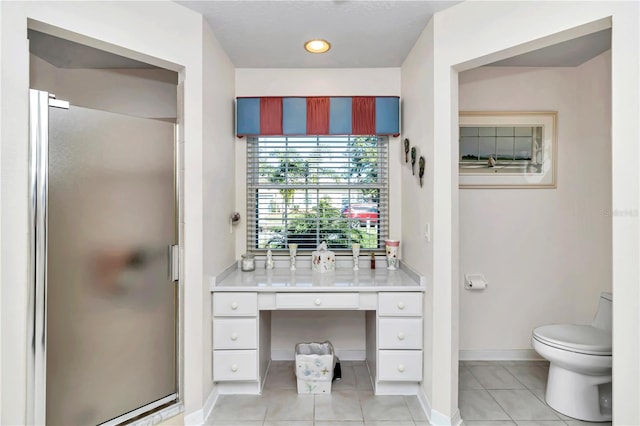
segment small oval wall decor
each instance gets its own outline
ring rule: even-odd
[[[411,164],[412,174],[415,175],[415,167],[417,156],[417,151],[416,147],[412,147],[411,150]]]
[[[408,156],[410,149],[410,143],[408,138],[406,138],[405,137],[404,142],[405,161],[407,164],[408,162]]]

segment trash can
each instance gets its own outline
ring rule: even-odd
[[[331,386],[334,375],[334,371],[336,360],[333,347],[329,340],[321,343],[314,342],[310,343],[296,343],[295,350],[297,388],[298,394],[327,394],[331,393]]]

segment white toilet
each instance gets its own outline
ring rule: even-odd
[[[535,351],[550,362],[550,366],[545,399],[549,406],[561,413],[576,419],[596,422],[611,421],[612,417],[612,293],[602,293],[595,319],[591,325],[559,324],[541,326],[533,330],[532,345]]]

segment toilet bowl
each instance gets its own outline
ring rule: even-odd
[[[595,319],[591,325],[559,324],[541,326],[532,331],[532,346],[537,353],[550,362],[550,366],[545,398],[548,405],[562,414],[581,420],[597,422],[602,421],[611,421],[612,395],[611,385],[612,379],[612,340],[611,333],[612,311],[612,293],[602,293]]]

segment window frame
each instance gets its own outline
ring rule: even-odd
[[[288,244],[294,242],[299,244],[298,251],[303,253],[315,250],[318,244],[326,239],[321,237],[328,230],[319,226],[323,219],[321,215],[323,200],[330,195],[332,196],[331,208],[335,210],[338,195],[348,194],[348,203],[344,205],[344,197],[338,215],[327,217],[334,223],[363,223],[357,226],[363,228],[370,246],[362,245],[362,250],[379,253],[384,252],[384,241],[389,238],[389,138],[385,136],[353,135],[270,136],[247,137],[246,158],[246,249],[251,252],[264,253],[270,248],[276,254],[288,253]],[[289,182],[285,174],[284,183],[264,183],[264,160],[270,152],[276,152],[274,147],[260,147],[261,143],[285,144],[285,153],[292,152],[291,157],[284,156],[285,165],[293,163],[290,159],[297,159],[300,152],[294,151],[309,142],[309,149],[317,151],[310,158],[316,161],[323,156],[324,143],[330,144],[330,148],[335,150],[341,143],[370,142],[375,139],[376,157],[376,182],[372,183],[352,182],[353,176],[345,173],[340,182],[333,184],[319,183],[320,177],[315,184],[296,182]],[[282,231],[277,235],[284,238],[282,246],[265,246],[264,231],[265,223],[261,214],[265,209],[264,201],[274,196],[260,191],[276,191],[284,189],[315,191],[314,199],[315,203],[309,209],[309,203],[303,211],[308,214],[313,210],[319,215],[314,218],[309,216],[303,218],[311,223],[316,222],[316,233],[306,233],[302,244],[292,236],[297,235],[290,232],[292,222],[300,218],[289,218],[288,211],[283,212]],[[359,204],[375,205],[377,212],[377,220],[367,223],[366,219],[345,217],[345,206],[355,206]],[[339,255],[351,254],[351,238],[343,238],[329,243],[329,248]],[[365,200],[355,201],[358,196],[364,197],[367,190],[373,191],[373,195],[367,204]],[[322,168],[316,163],[315,170],[318,176],[327,177]],[[282,208],[291,209],[293,204],[285,201]],[[351,151],[346,157],[351,165],[351,160],[355,157]],[[372,239],[371,229],[375,229],[375,239]],[[347,148],[335,155],[349,152]],[[293,151],[289,151],[289,144],[294,145]],[[363,195],[355,193],[363,190]],[[370,201],[377,197],[376,202]]]
[[[540,188],[555,189],[557,172],[557,112],[553,111],[459,111],[459,130],[458,147],[460,152],[458,157],[459,171],[459,187],[465,189],[477,188],[481,189],[490,188],[500,189],[505,188],[528,188],[535,189]],[[529,127],[538,128],[541,133],[536,135],[538,146],[532,149],[533,161],[525,160],[516,160],[496,161],[478,160],[474,163],[460,158],[463,154],[461,130],[465,127],[505,128]]]

